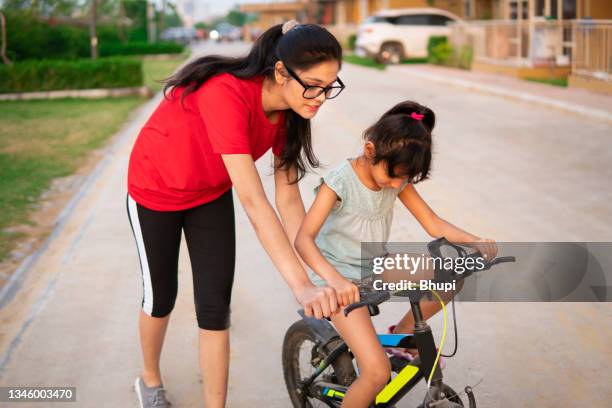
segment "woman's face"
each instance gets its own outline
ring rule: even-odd
[[[305,119],[310,119],[316,115],[320,107],[326,100],[325,92],[313,99],[308,99],[303,96],[305,89],[299,82],[284,69],[280,61],[277,66],[279,72],[283,72],[282,78],[283,82],[282,86],[283,98],[286,104],[295,112]],[[317,86],[324,87],[338,84],[336,82],[340,66],[337,61],[324,61],[306,70],[301,70],[297,69],[293,70],[295,74],[304,85],[309,86]]]

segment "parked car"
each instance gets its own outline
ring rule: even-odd
[[[197,34],[196,30],[192,28],[180,27],[172,27],[170,28],[164,29],[160,35],[160,39],[166,41],[171,41],[185,45],[197,39]]]
[[[218,33],[214,39],[220,42],[229,41],[227,42],[239,41],[242,37],[241,29],[238,27],[228,23],[222,22],[215,27],[215,31]]]
[[[446,26],[450,22],[457,22],[462,20],[457,16],[444,10],[433,8],[411,8],[404,9],[383,10],[368,18],[359,28],[356,44],[356,54],[362,56],[371,56],[383,63],[394,64],[400,63],[404,58],[422,58],[427,57],[427,45],[429,36],[450,35],[450,28]]]

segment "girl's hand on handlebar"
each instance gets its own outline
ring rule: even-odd
[[[487,262],[489,262],[495,258],[497,254],[498,250],[497,244],[494,240],[490,239],[485,239],[481,238],[474,242],[470,245],[477,251],[480,252]]]
[[[359,301],[360,300],[359,291],[358,287],[353,283],[344,277],[338,274],[338,276],[331,278],[326,281],[329,286],[335,289],[339,305],[343,307]]]
[[[335,290],[329,286],[321,287],[317,287],[313,285],[308,285],[295,290],[294,294],[297,300],[303,308],[305,317],[314,317],[321,320],[324,317],[328,317],[337,312],[339,308]]]

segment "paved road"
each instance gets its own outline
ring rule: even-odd
[[[340,74],[349,87],[339,99],[327,102],[313,123],[316,151],[328,167],[359,151],[361,131],[395,102],[410,98],[430,106],[438,113],[433,178],[417,188],[437,212],[452,222],[478,234],[511,241],[568,240],[611,241],[612,235],[610,126],[532,105],[422,82],[399,70],[386,73],[346,64]],[[17,297],[0,311],[0,385],[76,385],[79,403],[53,406],[112,407],[137,406],[131,386],[141,366],[136,324],[141,290],[136,250],[125,212],[125,178],[129,151],[139,128],[159,101],[159,97],[144,105],[116,139],[64,226],[25,278]],[[473,384],[484,381],[474,390],[482,407],[566,406],[570,404],[607,407],[611,397],[609,368],[612,363],[612,304],[566,304],[464,303],[457,305],[461,347],[457,357],[447,362],[446,376],[451,385]],[[280,351],[284,330],[297,318],[295,301],[262,250],[243,210],[237,205],[238,260],[233,307],[232,345],[229,407],[288,407],[280,363]],[[188,257],[184,250],[180,259],[179,296],[171,321],[162,361],[165,384],[176,407],[201,407],[196,325]],[[424,241],[428,237],[406,211],[397,208],[392,240]],[[382,329],[395,320],[406,306],[397,303],[385,305],[375,324]],[[215,52],[231,53],[243,50],[243,46],[199,46],[196,53]],[[271,195],[270,157],[258,161],[266,189]],[[306,202],[310,203],[317,175],[310,175],[300,184]],[[430,321],[437,335],[441,334],[441,316]],[[398,406],[409,407],[420,398],[415,397]]]

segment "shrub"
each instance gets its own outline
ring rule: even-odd
[[[11,65],[0,65],[0,93],[78,89],[133,87],[143,85],[142,63],[139,59],[117,58],[102,58],[97,60],[84,59],[68,61],[56,60],[32,60],[15,63]]]
[[[463,45],[458,49],[450,44],[446,36],[433,36],[429,38],[428,45],[428,62],[433,64],[444,65],[465,69],[470,69],[471,67],[473,56],[473,48],[469,45]]]
[[[434,52],[434,48],[440,44],[443,43],[448,43],[448,40],[446,36],[431,36],[428,40],[427,50],[429,62],[433,63],[435,62],[431,61],[432,57],[435,58],[433,54]]]
[[[355,50],[356,46],[357,36],[356,34],[351,34],[348,38],[347,44],[349,50]]]
[[[450,44],[446,42],[442,42],[433,47],[432,53],[429,58],[429,62],[435,64],[444,65],[448,65],[450,61],[453,54],[453,48]]]

